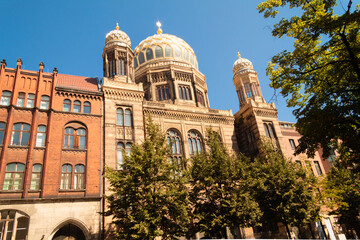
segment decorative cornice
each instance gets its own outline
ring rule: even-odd
[[[55,94],[56,96],[67,97],[76,97],[89,100],[101,100],[102,96],[102,93],[98,92],[99,93],[88,92],[85,94],[81,91],[65,89],[62,89],[58,87],[56,87],[56,91],[57,90]]]
[[[116,89],[117,90],[109,89],[104,89],[104,98],[119,100],[134,101],[138,102],[142,102],[144,97],[144,92],[142,91],[132,92],[134,91],[124,91]]]
[[[268,117],[277,118],[277,111],[275,110],[270,110],[258,109],[254,109],[254,113],[258,116],[264,117]]]

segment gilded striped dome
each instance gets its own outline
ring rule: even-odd
[[[117,23],[116,29],[111,31],[106,35],[105,42],[105,47],[114,46],[112,45],[117,45],[131,48],[131,41],[128,35],[124,32],[120,30],[118,25]]]
[[[187,64],[192,66],[198,70],[198,64],[196,56],[192,48],[182,39],[176,36],[168,34],[164,34],[163,35],[161,31],[156,34],[147,38],[140,43],[134,50],[135,56],[134,60],[135,64],[135,69],[146,63],[151,61],[164,60],[170,60],[179,61]]]
[[[238,56],[239,58],[234,62],[233,67],[233,74],[234,74],[240,70],[247,69],[253,69],[253,66],[251,61],[245,58],[242,58],[238,52]]]

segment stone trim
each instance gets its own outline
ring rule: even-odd
[[[258,116],[265,117],[277,118],[277,112],[275,111],[259,109],[254,109],[254,113]]]
[[[142,102],[144,97],[144,92],[133,92],[117,90],[110,90],[106,89],[105,91],[104,89],[104,98],[112,99],[117,100],[122,100],[131,101]]]

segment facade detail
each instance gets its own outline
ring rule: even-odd
[[[38,71],[22,70],[22,60],[18,59],[16,68],[8,68],[5,59],[1,62],[0,79],[0,239],[106,239],[112,230],[111,219],[100,214],[106,210],[106,204],[101,195],[108,193],[108,184],[102,175],[106,166],[121,171],[125,154],[130,154],[132,145],[143,141],[147,116],[151,116],[165,134],[173,154],[171,161],[178,163],[179,169],[187,167],[184,160],[205,151],[206,129],[210,127],[219,133],[220,138],[230,151],[242,152],[252,157],[258,153],[261,138],[267,138],[292,161],[296,162],[318,176],[326,174],[331,167],[329,161],[321,158],[320,152],[311,160],[304,155],[292,156],[300,136],[290,123],[278,121],[275,103],[266,103],[262,95],[257,74],[251,61],[240,56],[233,65],[233,79],[239,102],[239,112],[235,112],[210,108],[206,78],[199,70],[196,54],[189,44],[174,35],[163,33],[160,23],[157,33],[146,38],[133,50],[129,36],[121,30],[118,25],[106,35],[102,56],[103,62],[103,79],[98,79],[62,74],[55,68],[52,73],[44,73],[44,64],[40,62]],[[245,228],[242,235],[246,238],[256,238],[262,236],[255,230]],[[282,237],[281,233],[270,237]]]

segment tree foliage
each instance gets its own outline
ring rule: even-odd
[[[196,224],[195,232],[204,232],[206,237],[226,238],[226,227],[233,229],[237,227],[248,227],[256,225],[261,215],[258,204],[254,199],[250,191],[247,181],[249,177],[248,166],[249,160],[242,156],[238,157],[230,154],[220,140],[217,132],[208,129],[207,134],[207,144],[209,148],[208,152],[197,155],[192,158],[192,167],[190,171],[191,179],[191,199],[194,209],[195,226]]]
[[[267,0],[258,5],[258,10],[266,17],[276,17],[279,13],[279,8],[288,7],[296,11],[299,16],[295,15],[287,19],[283,18],[275,25],[272,32],[273,36],[281,38],[285,36],[294,39],[293,51],[284,50],[273,57],[267,68],[267,74],[270,75],[271,82],[270,86],[276,89],[281,89],[281,93],[284,97],[288,97],[288,106],[295,107],[294,113],[297,119],[296,128],[303,135],[296,153],[305,152],[312,156],[320,144],[324,151],[324,156],[328,155],[331,148],[337,144],[339,139],[346,146],[352,149],[352,154],[356,155],[358,161],[360,154],[360,40],[360,4],[355,8],[350,0],[342,15],[334,14],[341,8],[336,6],[338,1],[334,0]]]
[[[140,145],[135,144],[132,148],[131,155],[124,158],[123,170],[117,171],[107,167],[106,170],[106,177],[110,184],[109,190],[113,193],[105,197],[108,203],[108,209],[106,214],[113,216],[113,221],[118,229],[113,234],[119,239],[153,239],[156,237],[162,237],[162,239],[171,239],[175,236],[180,236],[188,232],[189,216],[188,218],[189,206],[188,190],[185,185],[186,181],[185,175],[181,175],[178,168],[169,161],[170,151],[164,136],[157,125],[156,126],[150,118],[146,125],[146,134],[144,142]]]
[[[281,222],[286,226],[290,238],[290,233],[287,225],[298,226],[303,225],[318,217],[320,208],[315,193],[317,189],[317,182],[315,177],[307,173],[304,169],[288,160],[277,150],[273,146],[270,142],[264,140],[260,149],[261,154],[257,157],[251,165],[251,177],[248,181],[252,182],[252,189],[256,196],[256,200],[259,204],[263,213],[262,223]]]

